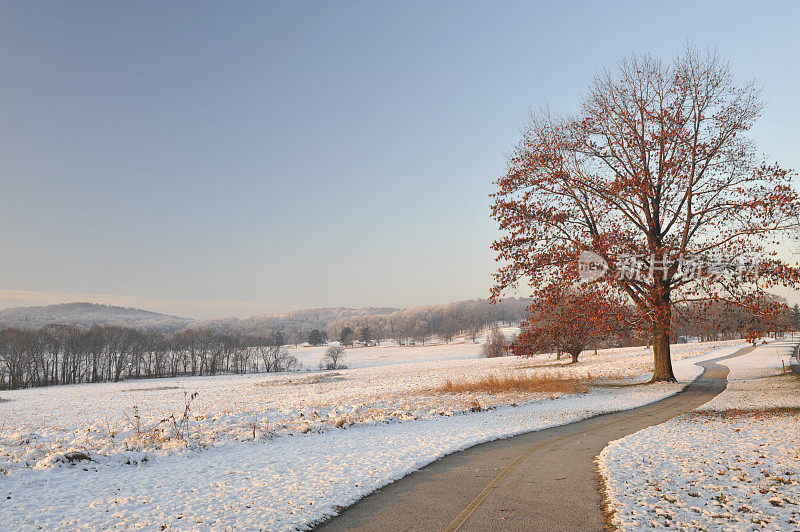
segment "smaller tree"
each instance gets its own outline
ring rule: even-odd
[[[501,357],[505,355],[506,351],[506,348],[509,344],[507,337],[495,326],[491,331],[487,341],[482,348],[482,353],[484,357],[491,358]]]
[[[366,346],[371,340],[371,330],[369,326],[365,326],[360,329],[360,341]]]
[[[300,369],[300,365],[296,357],[289,355],[285,349],[280,345],[273,344],[273,338],[268,342],[264,342],[260,345],[256,346],[256,352],[263,362],[265,372],[282,372]]]
[[[282,346],[287,344],[282,333],[279,329],[272,332],[270,337],[270,341],[273,346]]]
[[[353,329],[347,326],[342,329],[340,336],[340,343],[344,346],[352,346],[355,336]]]
[[[313,329],[308,336],[308,341],[310,345],[314,346],[318,346],[324,344],[325,340],[322,332],[317,329]]]
[[[793,330],[800,330],[800,305],[796,303],[795,304],[792,309],[792,315],[791,319],[792,323]]]
[[[511,348],[517,355],[529,356],[533,353],[552,348],[559,352],[568,353],[572,358],[572,363],[577,363],[580,353],[589,345],[608,338],[622,330],[626,312],[623,304],[607,292],[599,289],[596,285],[566,285],[559,283],[553,283],[537,294],[530,308],[530,314],[522,326],[518,341]]]
[[[331,346],[326,351],[319,365],[320,369],[332,370],[339,369],[344,369],[347,367],[339,363],[345,356],[345,349],[339,346]]]
[[[296,348],[301,343],[307,340],[308,332],[300,329],[292,331],[291,338],[294,345]]]

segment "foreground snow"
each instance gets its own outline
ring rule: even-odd
[[[757,348],[750,354],[721,362],[731,369],[728,388],[713,400],[694,411],[658,426],[646,429],[610,444],[599,456],[600,470],[606,481],[611,509],[616,512],[612,521],[623,530],[642,530],[661,527],[698,530],[796,530],[800,527],[800,379],[794,373],[782,373],[782,361],[787,365],[793,342],[778,342]]]
[[[468,397],[435,391],[445,379],[469,378],[486,371],[559,372],[577,375],[642,376],[652,354],[644,348],[608,350],[568,368],[553,366],[553,359],[520,360],[516,358],[449,360],[363,368],[331,374],[221,377],[62,387],[1,394],[10,402],[0,403],[0,412],[4,477],[0,475],[0,497],[3,501],[0,528],[23,529],[42,527],[49,529],[132,527],[287,529],[303,528],[336,513],[340,508],[446,454],[485,441],[570,422],[601,413],[632,408],[672,395],[702,371],[693,361],[731,353],[742,345],[722,344],[688,344],[676,346],[676,374],[683,383],[615,388],[595,388],[584,395],[546,398],[534,394]],[[135,449],[130,405],[137,404],[141,412],[180,410],[180,389],[201,393],[193,408],[190,445],[173,442]],[[84,450],[93,460],[65,463],[65,451]],[[465,414],[475,399],[492,410]]]

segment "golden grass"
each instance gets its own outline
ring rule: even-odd
[[[488,374],[475,379],[455,382],[448,380],[437,390],[446,393],[471,393],[482,392],[492,394],[510,392],[527,392],[552,394],[557,393],[572,394],[588,392],[588,382],[592,381],[591,377],[584,378],[566,377],[559,374],[547,374],[543,375],[527,374],[509,374],[502,375]]]
[[[513,368],[519,370],[528,369],[559,368],[566,369],[570,366],[574,366],[569,359],[563,359],[559,360],[551,360],[527,362],[516,363]]]
[[[347,378],[343,376],[337,371],[332,372],[325,370],[324,372],[306,377],[297,378],[279,379],[257,382],[253,385],[261,387],[268,387],[290,385],[321,384],[347,380]]]

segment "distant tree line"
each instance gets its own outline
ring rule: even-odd
[[[689,303],[677,307],[673,320],[673,336],[678,339],[692,337],[705,341],[712,341],[752,337],[755,330],[763,334],[774,333],[779,334],[794,330],[800,330],[800,306],[796,304],[790,308],[786,303],[785,299],[777,296],[764,298],[763,307],[769,304],[782,306],[785,310],[766,318],[753,313],[748,308],[727,303],[723,301],[699,302]]]
[[[610,301],[598,291],[568,287],[537,298],[532,306],[528,318],[521,323],[521,333],[508,347],[513,354],[527,356],[554,351],[559,359],[562,353],[570,355],[575,363],[583,350],[614,347],[650,346],[652,338],[636,319],[634,309]],[[763,306],[783,306],[784,312],[766,318],[749,310],[753,305],[746,307],[722,301],[688,302],[676,306],[672,315],[670,331],[671,344],[695,340],[710,341],[741,339],[753,340],[760,335],[777,335],[800,330],[800,305],[788,306],[783,298],[771,295],[756,304]],[[485,356],[498,356],[496,346],[488,355],[494,344],[503,345],[494,332],[484,351]]]
[[[209,329],[219,332],[231,334],[260,334],[264,331],[280,331],[289,344],[298,344],[308,341],[308,334],[315,329],[323,333],[330,332],[327,325],[340,319],[383,314],[390,314],[398,309],[392,308],[365,308],[361,309],[341,308],[322,308],[301,310],[280,314],[256,316],[241,318],[218,318],[195,321],[190,327]]]
[[[465,335],[474,341],[481,330],[498,323],[513,324],[521,320],[528,302],[520,298],[510,298],[495,305],[483,300],[464,301],[447,305],[431,306],[381,314],[382,309],[370,309],[364,312],[348,312],[325,327],[296,328],[301,324],[294,320],[287,333],[278,319],[275,328],[252,332],[254,327],[228,330],[196,326],[174,332],[165,332],[115,325],[94,325],[90,327],[67,325],[49,325],[37,328],[0,327],[0,389],[15,389],[42,386],[121,381],[125,379],[250,373],[294,370],[300,365],[283,346],[307,343],[314,346],[326,344],[330,337],[349,347],[357,341],[365,345],[389,339],[401,344],[416,342],[423,344],[435,336],[449,342],[457,335]],[[341,316],[339,311],[314,312],[316,317]]]
[[[206,329],[189,329],[170,334],[118,326],[93,326],[87,329],[71,326],[54,325],[36,329],[7,328],[0,330],[0,389],[14,389],[41,386],[104,382],[138,378],[214,375],[222,373],[272,372],[295,369],[298,365],[296,358],[289,355],[284,347],[286,342],[280,331],[262,335],[241,335],[221,333]]]
[[[265,330],[279,330],[289,344],[297,345],[306,342],[319,346],[329,338],[350,346],[356,342],[363,344],[391,340],[401,343],[409,342],[424,343],[434,336],[450,342],[456,335],[465,334],[473,339],[483,330],[494,323],[520,323],[530,302],[528,298],[509,297],[495,305],[484,299],[467,300],[448,304],[418,307],[404,310],[389,308],[375,308],[353,309],[340,308],[300,310],[289,313],[245,318],[222,318],[196,321],[191,327],[205,328],[229,334],[258,334]],[[310,339],[309,334],[316,329],[326,336],[324,340],[316,343]],[[347,334],[342,339],[342,332],[348,328]]]
[[[435,337],[446,342],[452,341],[455,336],[465,335],[474,342],[480,332],[495,324],[517,324],[524,318],[526,309],[530,304],[530,299],[509,297],[495,304],[483,299],[471,300],[442,305],[428,306],[396,311],[391,313],[345,317],[329,323],[327,329],[331,338],[339,339],[344,345],[349,345],[358,340],[363,344],[385,340],[392,340],[400,344],[411,342],[422,344]]]

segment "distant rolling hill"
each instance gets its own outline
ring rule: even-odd
[[[0,311],[0,328],[15,327],[34,329],[49,325],[57,324],[87,327],[94,325],[117,325],[131,327],[146,330],[154,330],[162,332],[172,332],[183,329],[195,321],[191,319],[157,313],[139,309],[80,302],[40,306],[10,308]]]
[[[338,308],[307,309],[281,314],[262,315],[243,318],[219,318],[199,320],[152,312],[140,309],[81,302],[52,305],[10,308],[0,311],[0,328],[16,327],[30,329],[36,329],[49,325],[69,325],[88,328],[94,325],[116,325],[148,330],[170,333],[190,327],[211,329],[227,333],[262,334],[275,330],[280,330],[287,334],[293,331],[317,329],[325,330],[329,323],[341,318],[379,314],[388,314],[398,309],[391,308],[366,308],[360,309]]]
[[[261,315],[242,318],[233,317],[198,320],[191,327],[207,328],[226,333],[261,334],[268,331],[280,330],[289,335],[293,331],[303,330],[308,331],[313,329],[326,330],[329,324],[339,319],[360,316],[383,315],[392,313],[400,309],[387,307],[372,307],[356,309],[341,307],[334,308],[320,308],[299,310],[286,313]]]

